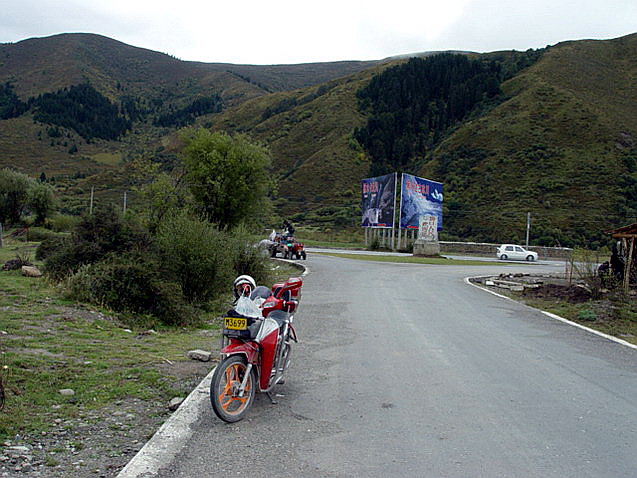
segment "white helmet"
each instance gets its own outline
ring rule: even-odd
[[[238,299],[240,296],[245,295],[249,297],[251,293],[256,287],[256,283],[252,277],[248,275],[241,275],[236,278],[233,283],[233,291],[235,299]]]

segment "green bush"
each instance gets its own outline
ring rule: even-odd
[[[104,254],[111,252],[119,252],[129,250],[137,246],[146,244],[149,242],[146,231],[136,222],[134,217],[129,215],[124,217],[113,206],[99,209],[91,215],[84,216],[75,228],[73,234],[76,240],[80,242],[88,242],[95,243]]]
[[[381,244],[380,239],[380,238],[376,236],[372,238],[370,243],[369,244],[368,249],[372,251],[376,251],[380,249]]]
[[[84,265],[67,280],[67,289],[69,297],[82,301],[104,306],[119,312],[138,314],[151,314],[167,325],[188,325],[194,323],[198,317],[196,311],[184,302],[179,284],[162,279],[159,265],[155,259],[135,253],[120,255],[112,255],[105,260],[95,264]]]
[[[81,221],[81,217],[72,215],[59,214],[51,218],[48,218],[45,223],[45,227],[52,230],[56,232],[69,232],[73,230]]]
[[[403,244],[399,250],[399,252],[406,253],[413,253],[414,242],[413,241],[409,241],[407,244]]]
[[[580,311],[577,316],[578,319],[584,321],[594,321],[597,319],[597,315],[591,310],[590,309],[587,309]]]
[[[63,235],[41,227],[32,227],[28,229],[28,233],[24,236],[26,240],[30,241],[39,242],[54,239],[58,239],[65,236]]]
[[[68,240],[60,241],[57,248],[48,242],[45,264],[45,269],[53,278],[60,279],[75,272],[83,265],[98,262],[112,252],[120,253],[128,251],[134,248],[143,249],[149,245],[149,239],[144,230],[130,218],[125,218],[112,208],[105,208],[89,216],[85,216],[76,227]]]
[[[239,227],[230,233],[228,239],[228,250],[232,258],[232,268],[235,276],[247,274],[253,277],[257,284],[269,284],[271,281],[271,276],[270,261],[267,254],[261,249],[255,246],[257,239],[250,234],[245,227]]]
[[[162,262],[168,272],[181,286],[184,295],[189,302],[203,303],[213,298],[220,292],[228,290],[229,284],[232,279],[232,254],[228,254],[228,235],[221,231],[215,226],[204,220],[190,217],[184,212],[177,212],[166,217],[159,227],[157,233],[156,242],[162,258]]]
[[[71,239],[59,241],[56,246],[47,241],[48,246],[45,255],[44,270],[52,277],[59,280],[77,271],[82,265],[94,263],[101,259],[104,255],[97,244],[88,242],[82,242],[69,238]],[[36,256],[43,256],[43,251],[36,252]]]
[[[37,260],[44,260],[48,257],[55,251],[61,248],[64,241],[69,239],[64,237],[55,237],[46,239],[41,242],[36,250],[35,256]]]

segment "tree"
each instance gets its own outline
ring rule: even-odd
[[[28,203],[28,196],[30,187],[34,182],[28,175],[6,168],[0,171],[0,223],[17,223],[20,219],[20,217]]]
[[[183,154],[183,161],[186,172],[186,178],[198,209],[212,222],[217,223],[222,227],[233,227],[267,210],[268,202],[268,195],[274,187],[274,182],[269,173],[271,158],[269,151],[265,148],[252,142],[244,135],[231,136],[222,132],[213,133],[203,128],[191,132],[184,138],[186,143]]]
[[[27,103],[21,101],[15,93],[14,93],[12,84],[8,82],[3,85],[0,85],[0,119],[6,119],[18,117],[28,109]]]
[[[35,216],[35,225],[43,225],[46,218],[54,209],[56,205],[56,200],[53,189],[51,186],[43,182],[33,182],[28,192],[28,204]]]
[[[147,204],[147,220],[149,231],[154,233],[166,215],[172,212],[182,209],[191,204],[191,199],[189,191],[183,184],[182,178],[172,176],[166,173],[158,173],[154,171],[155,176],[153,182],[145,184],[140,190]]]
[[[174,211],[162,221],[155,238],[156,244],[162,255],[162,264],[169,272],[169,277],[173,278],[180,284],[182,292],[189,302],[203,303],[212,298],[227,286],[228,282],[232,279],[232,253],[228,251],[229,241],[228,234],[220,230],[214,225],[203,219],[198,219],[189,215],[187,211]]]

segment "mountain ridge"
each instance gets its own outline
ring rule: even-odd
[[[186,63],[162,53],[150,52],[101,37],[70,34],[41,49],[31,62],[22,63],[16,51],[0,44],[0,82],[11,81],[22,98],[56,88],[87,80],[114,102],[128,95],[140,95],[142,105],[158,104],[146,119],[134,123],[131,131],[118,141],[84,141],[71,130],[63,130],[63,138],[48,138],[46,125],[34,123],[30,113],[0,121],[0,167],[11,166],[37,176],[41,172],[66,178],[67,190],[78,196],[68,200],[68,211],[80,211],[88,184],[99,184],[106,196],[114,184],[126,184],[124,171],[129,160],[141,155],[169,164],[180,151],[175,129],[153,126],[152,115],[178,110],[196,98],[218,93],[223,100],[223,111],[196,117],[195,126],[246,133],[271,148],[274,158],[274,173],[279,179],[279,197],[275,201],[276,211],[299,222],[341,227],[357,225],[359,180],[369,175],[370,156],[353,138],[354,129],[363,126],[369,117],[358,108],[356,93],[384,70],[407,60],[268,66]],[[445,183],[445,234],[450,238],[512,241],[523,237],[527,210],[533,212],[535,230],[532,240],[546,245],[603,242],[602,231],[637,216],[637,85],[637,33],[615,39],[566,41],[550,47],[533,63],[522,63],[502,86],[503,99],[456,124],[426,157],[414,158],[417,169],[409,171]],[[516,62],[520,52],[504,51],[483,54],[462,52],[472,58]],[[80,152],[69,155],[70,144],[76,144]],[[60,40],[71,46],[59,52]],[[38,41],[21,46],[28,52]]]

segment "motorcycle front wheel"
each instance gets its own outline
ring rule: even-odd
[[[229,423],[238,421],[244,418],[254,399],[256,383],[256,375],[253,369],[250,371],[243,396],[239,396],[239,388],[245,376],[247,369],[247,359],[243,356],[237,355],[233,355],[228,357],[218,364],[212,378],[210,390],[210,396],[212,407],[216,415],[221,419]]]

